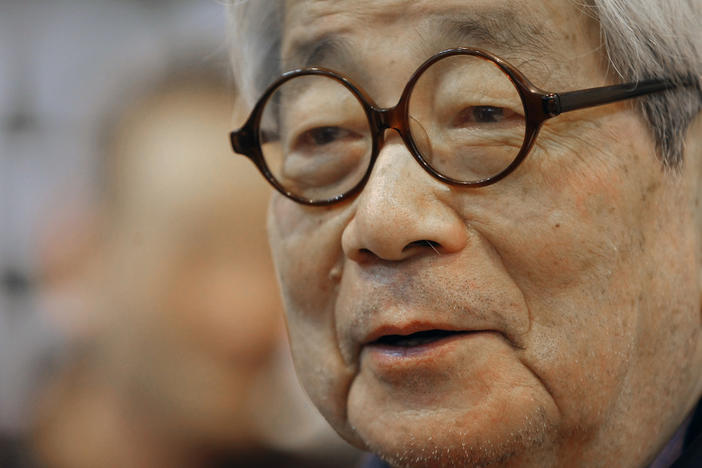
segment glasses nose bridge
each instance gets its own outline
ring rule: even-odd
[[[404,125],[403,120],[402,104],[401,102],[394,106],[389,108],[373,108],[377,117],[377,130],[381,135],[385,130],[392,129],[397,131],[401,134],[403,134]]]
[[[375,138],[377,138],[376,149],[376,157],[382,150],[386,141],[386,131],[391,130],[395,130],[414,160],[427,171],[431,174],[431,170],[427,167],[421,156],[416,151],[413,147],[409,133],[409,128],[407,102],[404,96],[395,106],[387,108],[383,108],[371,106],[374,123]],[[375,163],[375,156],[371,165],[371,170]]]
[[[385,143],[385,132],[388,130],[395,130],[399,135],[407,147],[411,151],[410,147],[407,143],[407,139],[405,119],[405,105],[402,98],[395,106],[387,108],[373,107],[373,112],[376,120],[375,125],[376,137],[379,143],[377,151],[381,150]]]

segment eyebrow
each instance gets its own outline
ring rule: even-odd
[[[460,14],[438,13],[425,19],[426,24],[422,31],[418,29],[417,33],[422,39],[418,53],[422,59],[427,58],[443,49],[455,47],[486,47],[492,52],[509,55],[516,52],[532,55],[541,54],[551,49],[548,33],[537,24],[522,17],[512,10],[504,8],[492,8],[482,11]],[[329,66],[355,63],[352,44],[342,35],[335,33],[330,33],[323,36],[307,40],[293,45],[288,56],[284,58],[283,63],[287,68],[304,68],[314,66]]]
[[[537,24],[519,16],[514,10],[501,9],[492,9],[488,12],[475,12],[468,15],[447,17],[443,16],[437,17],[430,20],[430,30],[437,33],[441,37],[436,41],[442,43],[451,42],[449,47],[488,46],[498,52],[507,53],[511,51],[517,51],[521,52],[530,51],[534,52],[543,49],[549,49],[548,33]]]
[[[357,79],[366,79],[370,74],[364,67],[360,67],[353,53],[351,44],[348,40],[337,34],[329,34],[296,45],[288,56],[283,59],[282,64],[285,71],[295,68],[307,68],[317,66],[333,69],[338,72],[343,72],[347,75]]]
[[[296,63],[306,67],[327,63],[336,57],[343,57],[350,56],[350,46],[349,42],[336,35],[329,35],[319,39],[308,42],[296,48],[292,56]]]

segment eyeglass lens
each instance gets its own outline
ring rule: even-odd
[[[510,78],[493,61],[472,55],[453,55],[442,58],[428,67],[416,81],[409,98],[408,117],[411,137],[422,159],[441,175],[460,182],[477,182],[497,175],[509,166],[517,156],[524,140],[526,127],[523,106],[520,96]],[[300,75],[281,84],[268,100],[263,111],[260,127],[261,150],[267,167],[275,179],[286,191],[308,200],[327,200],[350,191],[363,179],[371,163],[373,140],[371,128],[363,105],[352,91],[333,77],[322,75]]]
[[[423,160],[441,175],[460,182],[476,182],[496,176],[510,165],[518,155],[524,140],[526,127],[523,106],[520,95],[509,77],[492,61],[473,55],[451,55],[438,60],[425,70],[416,82],[409,99],[409,122],[412,138]]]
[[[324,75],[301,75],[283,83],[271,96],[262,114],[260,139],[263,157],[271,173],[281,186],[295,195],[312,200],[325,200],[347,192],[361,181],[370,164],[372,149],[372,137],[369,122],[363,106],[353,93],[341,82]]]

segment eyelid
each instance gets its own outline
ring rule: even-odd
[[[307,158],[306,155],[301,155],[299,151],[295,151],[289,152],[283,162],[282,169],[282,174],[287,178],[295,180],[295,183],[300,187],[312,188],[320,184],[319,180],[314,180],[323,177],[329,177],[327,174],[331,172],[333,176],[333,180],[324,182],[326,184],[335,183],[341,180],[352,171],[347,170],[354,167],[352,163],[354,160],[348,157],[363,150],[359,145],[366,146],[360,137],[356,142],[341,142],[340,144],[344,145],[352,151],[341,160],[346,162],[346,164],[326,165],[328,169],[326,173],[315,172],[314,170],[324,166],[329,161],[325,158],[318,158],[314,156]]]
[[[516,94],[516,90],[509,90],[514,92],[509,97],[506,92],[501,92],[491,96],[484,93],[476,93],[469,90],[456,93],[457,99],[453,101],[470,101],[473,105],[480,106],[491,106],[508,108],[515,111],[519,110],[523,114],[523,107],[521,99],[515,100],[518,95]]]

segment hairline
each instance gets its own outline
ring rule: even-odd
[[[492,50],[504,50],[535,53],[551,50],[548,34],[542,29],[537,28],[534,22],[522,19],[512,10],[501,6],[487,8],[468,14],[459,14],[444,12],[432,15],[427,19],[431,26],[427,29],[433,37],[424,37],[424,50],[418,51],[427,57],[438,51],[434,44],[442,44],[443,48],[470,45],[470,46],[483,45]],[[350,56],[353,48],[349,40],[342,34],[328,33],[305,38],[304,40],[293,39],[291,45],[287,47],[281,60],[282,68],[279,72],[294,68],[301,68],[323,65],[328,56]],[[503,28],[502,24],[510,24],[510,28]]]
[[[645,122],[654,140],[661,162],[665,168],[677,169],[682,167],[686,132],[690,124],[702,109],[702,35],[696,20],[702,16],[702,3],[686,0],[682,0],[674,5],[665,5],[659,0],[640,0],[636,2],[623,2],[619,0],[569,0],[581,13],[592,18],[599,25],[601,46],[606,53],[606,66],[615,72],[622,82],[636,82],[648,79],[666,77],[682,80],[698,79],[698,86],[661,93],[639,98],[631,103]],[[280,35],[283,21],[280,3],[263,0],[227,0],[230,14],[232,47],[230,48],[235,77],[244,100],[250,107],[271,78],[282,72]]]

